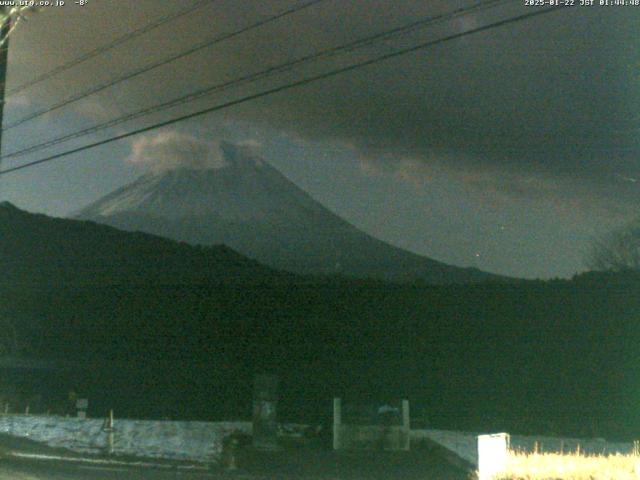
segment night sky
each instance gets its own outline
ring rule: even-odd
[[[147,170],[181,162],[217,162],[217,141],[245,143],[320,202],[366,232],[400,247],[452,264],[527,278],[566,277],[583,270],[591,239],[639,215],[640,184],[640,7],[575,6],[466,36],[346,73],[1,177],[0,196],[25,209],[60,216],[70,214]],[[144,25],[195,3],[190,0],[88,0],[88,5],[45,8],[19,24],[11,38],[5,126],[29,114],[218,35],[224,34],[301,4],[290,0],[214,0],[198,9],[13,96],[11,89]],[[327,0],[156,69],[3,133],[3,154],[291,60],[423,18],[482,3],[477,1],[387,0]],[[70,148],[390,52],[534,11],[519,0],[472,12],[377,44],[300,66],[291,71],[231,89],[35,154],[3,161],[3,169]]]

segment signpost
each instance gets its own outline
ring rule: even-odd
[[[84,398],[79,398],[76,402],[77,413],[77,417],[81,419],[87,419],[86,414],[88,407],[88,399]]]
[[[278,450],[277,435],[277,423],[278,377],[274,375],[263,374],[255,376],[254,387],[253,414],[253,447],[262,450]]]

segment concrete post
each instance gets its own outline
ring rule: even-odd
[[[333,401],[333,449],[338,451],[341,447],[341,410],[341,398],[334,398]]]
[[[478,480],[493,480],[495,476],[506,470],[507,466],[508,454],[510,442],[510,436],[506,433],[499,433],[497,434],[481,435],[477,437],[478,453]]]

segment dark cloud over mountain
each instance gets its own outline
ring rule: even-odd
[[[596,6],[570,8],[475,34],[265,99],[228,112],[258,121],[274,123],[308,137],[340,138],[372,154],[381,150],[414,156],[432,162],[440,150],[462,153],[456,161],[548,170],[550,174],[583,174],[592,178],[592,169],[606,171],[637,168],[631,159],[637,154],[638,113],[640,105],[638,49],[640,42],[634,34],[640,12],[632,8],[605,8]],[[147,99],[182,91],[187,87],[198,87],[295,58],[377,32],[479,2],[406,1],[389,9],[388,1],[359,1],[347,2],[326,1],[264,27],[199,52],[189,59],[122,86],[124,97],[113,99],[120,106],[135,97],[140,103],[139,88],[145,86]],[[48,49],[63,47],[63,55],[71,57],[91,45],[122,34],[126,28],[187,5],[183,3],[157,8],[157,3],[147,0],[121,11],[120,18],[104,21],[114,13],[110,1],[99,3],[84,12],[48,10],[33,18],[16,41],[16,54],[44,69],[59,63],[61,58],[34,50],[34,37]],[[288,8],[292,2],[245,2],[216,2],[176,21],[173,35],[161,29],[82,67],[85,74],[95,70],[95,79],[105,75],[104,61],[113,67],[109,74],[141,64],[136,53],[145,52],[145,63],[178,51],[197,40],[228,32]],[[531,11],[517,2],[507,2],[502,6],[478,11],[379,44],[297,69],[295,73],[278,77],[278,81],[309,75],[418,43],[464,31]],[[63,40],[48,42],[44,18],[54,16],[63,23]],[[16,83],[28,74],[25,63],[14,66]],[[616,159],[607,154],[609,168],[601,164],[602,151],[616,150]],[[446,162],[454,164],[453,155],[447,155]],[[50,85],[57,96],[65,93]]]
[[[450,180],[465,185],[481,202],[495,202],[497,196],[535,202],[542,197],[563,209],[578,209],[580,214],[621,221],[636,214],[640,191],[635,179],[639,179],[640,43],[637,31],[640,9],[632,7],[575,6],[466,36],[318,82],[249,102],[203,118],[204,130],[213,130],[226,122],[244,122],[256,128],[282,131],[301,141],[350,147],[369,170],[422,182]],[[426,17],[478,5],[476,1],[418,1],[356,0],[348,2],[328,0],[204,50],[94,96],[92,108],[81,102],[73,109],[90,123],[138,109]],[[99,83],[213,37],[227,33],[299,4],[289,1],[220,0],[172,22],[171,29],[162,28],[119,47],[23,94],[21,107],[7,113],[11,117],[87,87],[87,79]],[[9,84],[16,85],[33,76],[33,71],[45,71],[141,25],[193,3],[142,0],[122,8],[107,0],[82,8],[49,9],[34,15],[14,38]],[[332,56],[271,78],[221,93],[153,117],[149,121],[240,98],[292,81],[428,41],[471,30],[536,10],[517,0],[482,9],[344,54]]]

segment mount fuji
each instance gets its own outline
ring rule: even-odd
[[[397,281],[421,280],[436,284],[481,282],[501,278],[474,268],[455,267],[397,248],[370,236],[328,210],[271,166],[245,148],[222,142],[223,164],[217,168],[204,169],[180,168],[147,174],[98,200],[73,216],[78,219],[90,220],[128,231],[140,231],[194,244],[208,245],[225,244],[240,253],[269,266],[296,273],[325,275],[338,274],[353,277]]]

